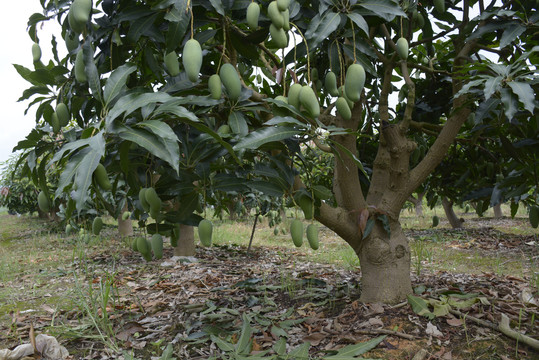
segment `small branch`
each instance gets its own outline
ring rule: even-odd
[[[461,25],[460,24],[456,26],[455,26],[452,28],[442,32],[434,36],[422,39],[422,40],[417,41],[410,44],[410,48],[414,47],[420,44],[431,42],[445,36],[446,35],[451,32],[458,29]]]
[[[511,338],[517,341],[525,344],[536,350],[539,350],[539,340],[533,338],[529,336],[523,334],[510,328],[509,319],[506,315],[502,313],[500,322],[498,326],[489,322],[476,318],[470,315],[464,314],[456,310],[450,309],[450,312],[455,315],[460,317],[462,319],[468,319],[482,326],[498,331]]]
[[[444,70],[436,70],[430,67],[422,65],[412,63],[408,63],[408,67],[423,71],[424,72],[434,74],[438,74],[451,75],[448,71]]]
[[[415,340],[416,338],[415,336],[408,334],[403,333],[401,332],[384,329],[373,329],[369,330],[356,330],[355,332],[360,334],[371,335],[387,334],[388,335],[400,337],[409,340]]]
[[[403,116],[403,120],[401,124],[401,130],[406,132],[408,129],[412,120],[412,114],[415,107],[415,83],[411,80],[406,62],[402,60],[401,64],[401,68],[402,72],[405,82],[408,86],[408,90],[407,101],[404,114]]]
[[[259,215],[260,215],[260,213],[256,213],[254,223],[253,225],[250,239],[247,251],[247,253],[248,255],[251,249],[252,243],[253,240],[256,227]]]

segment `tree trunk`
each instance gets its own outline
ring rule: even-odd
[[[498,219],[503,217],[503,213],[501,207],[501,202],[493,207],[494,213],[494,218]]]
[[[450,201],[445,197],[443,197],[442,200],[442,204],[447,218],[450,224],[453,229],[462,228],[462,221],[458,218],[453,209],[453,203]]]
[[[421,217],[425,216],[424,215],[422,205],[423,198],[425,194],[424,190],[423,192],[417,194],[417,198],[415,198],[412,194],[408,200],[414,204],[416,216]]]
[[[367,303],[378,302],[382,301],[385,303],[396,303],[405,299],[408,294],[412,293],[412,289],[410,275],[410,251],[407,238],[405,236],[398,220],[390,220],[389,223],[391,231],[390,237],[378,219],[376,223],[371,233],[356,251],[360,260],[361,274],[362,276],[361,281],[362,287],[360,301]]]
[[[120,236],[124,237],[127,236],[132,236],[133,234],[133,228],[132,221],[129,217],[127,220],[122,220],[122,216],[124,212],[128,211],[127,201],[126,201],[119,216],[118,217],[118,229]]]
[[[180,236],[178,242],[178,246],[174,248],[174,256],[195,256],[194,227],[189,225],[180,224]]]

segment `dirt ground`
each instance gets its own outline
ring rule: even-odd
[[[195,259],[173,258],[170,246],[165,251],[164,259],[146,263],[120,239],[93,240],[88,244],[80,244],[77,239],[51,236],[48,241],[51,249],[66,248],[63,258],[51,259],[53,252],[32,253],[29,263],[30,273],[23,270],[20,278],[0,277],[0,349],[12,348],[31,339],[31,332],[53,334],[68,350],[72,359],[101,359],[114,358],[167,359],[167,344],[177,359],[249,359],[259,353],[259,358],[306,359],[307,350],[311,359],[491,359],[539,359],[538,350],[504,334],[497,329],[502,317],[508,317],[510,328],[537,342],[539,338],[539,314],[536,267],[528,276],[503,275],[492,272],[471,273],[451,272],[424,265],[419,276],[414,272],[412,276],[415,294],[403,303],[392,306],[380,304],[363,304],[358,301],[361,291],[359,269],[347,269],[335,265],[313,263],[300,251],[257,247],[247,254],[244,246],[216,245],[210,248],[198,248]],[[460,251],[502,252],[536,262],[539,251],[538,236],[505,233],[486,221],[468,230],[459,230],[456,241],[445,244]],[[20,236],[12,237],[4,248],[23,250],[36,235],[22,228]],[[451,229],[408,230],[409,239],[421,237],[428,231],[451,236]],[[43,265],[52,260],[56,260],[53,267]]]

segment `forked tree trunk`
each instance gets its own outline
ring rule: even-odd
[[[178,242],[178,246],[174,248],[174,256],[195,256],[194,227],[189,225],[180,224],[180,236]]]
[[[503,217],[503,213],[501,207],[501,202],[493,207],[494,213],[494,218],[498,219]]]
[[[424,190],[423,192],[417,194],[417,198],[413,197],[413,195],[410,196],[409,201],[413,203],[414,205],[416,216],[421,217],[423,217],[424,216],[422,204],[423,198],[425,194]]]
[[[458,218],[453,209],[453,203],[450,201],[445,197],[443,197],[442,200],[442,205],[447,218],[450,224],[453,229],[462,228],[462,221]]]
[[[118,217],[118,229],[120,236],[124,237],[125,236],[132,236],[133,234],[133,228],[132,221],[129,217],[127,220],[123,220],[122,216],[124,212],[128,211],[127,201],[122,209],[121,213]]]
[[[362,291],[360,300],[366,303],[377,302],[381,300],[388,303],[395,303],[401,301],[412,292],[410,273],[410,251],[407,239],[403,232],[399,222],[390,220],[391,237],[390,238],[378,220],[375,226],[363,245],[356,252],[360,260],[362,279],[361,277]]]

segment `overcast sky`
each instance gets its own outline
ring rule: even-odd
[[[26,31],[28,18],[34,13],[42,11],[39,0],[25,0],[21,1],[10,1],[3,3],[2,10],[0,14],[0,60],[0,108],[2,112],[0,120],[1,127],[0,136],[0,162],[8,159],[14,146],[28,134],[35,124],[34,107],[26,117],[23,113],[29,102],[17,102],[23,91],[30,86],[16,71],[12,64],[19,64],[33,69],[31,49],[32,41]],[[50,34],[54,27],[49,26],[43,30],[38,31],[42,44],[50,44]],[[42,58],[45,62],[52,56],[44,49]]]

